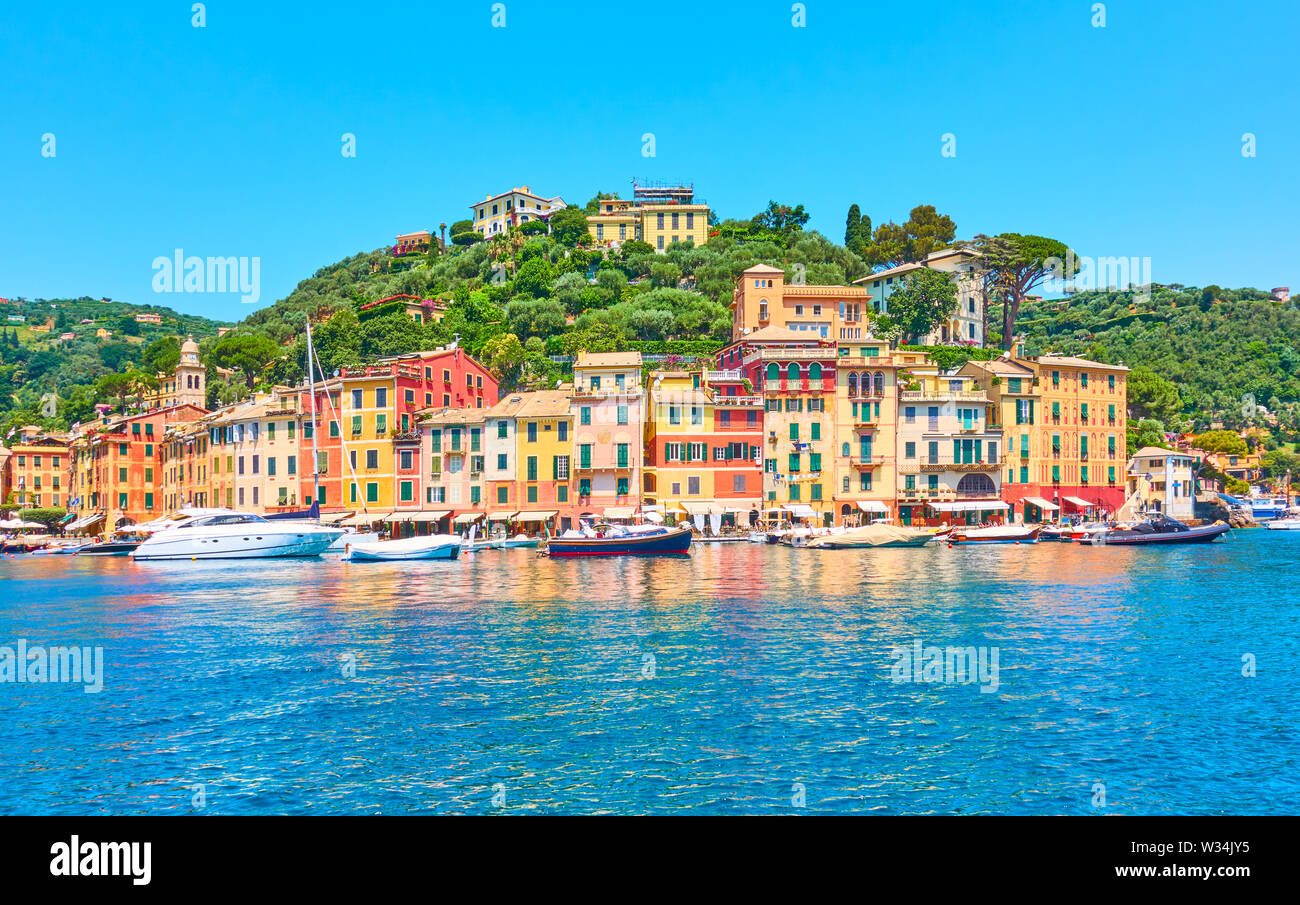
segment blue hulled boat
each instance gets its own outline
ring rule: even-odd
[[[648,525],[607,528],[603,531],[573,532],[550,539],[547,549],[549,556],[592,556],[688,554],[692,539],[690,527],[672,528]]]

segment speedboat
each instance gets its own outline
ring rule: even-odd
[[[452,535],[430,535],[376,543],[347,543],[344,559],[354,562],[441,560],[452,560],[458,557],[463,542],[460,537]]]
[[[226,510],[181,510],[168,526],[160,528],[136,548],[132,555],[136,561],[198,559],[226,559],[317,556],[327,551],[336,539],[344,533],[344,529],[298,522],[269,520],[257,515]]]
[[[1289,509],[1286,513],[1279,517],[1266,523],[1265,527],[1270,530],[1295,530],[1300,531],[1300,509]]]
[[[815,548],[838,549],[842,548],[913,547],[923,546],[933,539],[934,535],[932,531],[921,529],[882,524],[870,524],[844,530],[841,533],[815,537],[808,541],[806,546]]]
[[[92,542],[75,551],[77,556],[124,556],[130,554],[146,540],[148,535],[133,529],[120,530],[98,541]]]
[[[1021,525],[999,525],[982,528],[961,526],[954,527],[947,535],[948,543],[952,545],[1006,543],[1036,543],[1041,529],[1040,524],[1032,527]]]
[[[1162,514],[1145,522],[1090,533],[1081,539],[1081,543],[1096,546],[1121,546],[1198,543],[1210,542],[1229,531],[1231,526],[1222,521],[1194,528]]]
[[[549,541],[547,551],[550,556],[687,554],[692,541],[691,527],[668,527],[656,525],[604,526],[597,530],[590,529],[582,530],[572,529]]]

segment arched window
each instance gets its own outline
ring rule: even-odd
[[[779,380],[780,374],[780,370],[779,365],[775,362],[773,362],[768,364],[766,376],[768,380]]]
[[[849,372],[847,383],[848,387],[848,395],[851,397],[857,395],[858,379],[857,374],[853,372]]]
[[[958,495],[996,497],[996,488],[990,477],[984,474],[974,473],[963,476],[960,480],[957,487]]]
[[[822,369],[820,363],[814,362],[809,365],[809,378],[812,380],[820,380],[822,376]]]
[[[874,377],[875,395],[880,396],[884,396],[884,377],[883,372],[877,372]]]
[[[851,448],[849,442],[844,442],[842,445],[842,455],[845,457],[849,457],[851,454]]]
[[[788,378],[794,380],[799,378],[800,374],[799,364],[792,362],[787,366],[787,374]]]

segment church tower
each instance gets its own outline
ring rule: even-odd
[[[206,402],[206,370],[200,360],[198,347],[191,334],[181,346],[179,362],[175,371],[175,404],[190,404],[203,408]]]

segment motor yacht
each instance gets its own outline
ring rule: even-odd
[[[344,529],[300,522],[269,520],[255,514],[213,509],[182,510],[166,524],[158,529],[131,553],[135,560],[227,559],[317,556],[324,552],[344,533]]]

